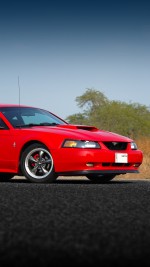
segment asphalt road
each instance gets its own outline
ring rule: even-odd
[[[69,266],[106,266],[126,266],[130,264],[138,266],[150,266],[150,181],[113,181],[106,184],[95,184],[89,181],[76,181],[72,180],[66,181],[58,180],[52,184],[36,184],[30,183],[25,180],[15,180],[5,183],[0,183],[0,266],[33,266],[60,266],[64,265]]]

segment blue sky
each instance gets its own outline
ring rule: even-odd
[[[149,1],[114,1],[98,1],[94,0],[86,1],[65,1],[49,1],[43,0],[35,1],[31,0],[21,1],[0,1],[0,85],[1,103],[18,103],[18,77],[19,75],[21,93],[20,96],[21,104],[31,105],[47,109],[55,113],[64,119],[68,116],[82,111],[77,106],[74,98],[83,94],[87,88],[92,88],[102,92],[111,100],[116,100],[135,103],[136,102],[150,107],[150,9]]]

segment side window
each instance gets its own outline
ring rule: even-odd
[[[4,130],[9,129],[8,127],[2,119],[0,117],[0,130],[6,129]]]

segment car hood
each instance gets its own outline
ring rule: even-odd
[[[65,125],[49,126],[36,126],[29,129],[29,128],[24,130],[26,131],[39,132],[51,133],[52,134],[61,135],[65,138],[69,138],[74,139],[76,138],[82,140],[86,140],[105,141],[114,141],[127,142],[131,142],[131,139],[115,133],[107,131],[101,130],[93,126],[79,125],[63,124]]]
[[[93,138],[98,141],[115,141],[130,142],[131,140],[130,138],[120,135],[116,133],[111,132],[103,130],[101,130],[93,126],[81,125],[71,125],[67,124],[69,125],[59,125],[58,127],[63,129],[64,130],[75,133],[75,134],[77,133],[83,136],[85,136],[91,139],[93,139]]]

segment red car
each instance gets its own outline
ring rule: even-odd
[[[24,176],[32,182],[53,182],[59,176],[85,176],[93,181],[104,182],[113,179],[116,175],[128,173],[138,173],[138,169],[142,162],[143,156],[142,152],[138,150],[134,141],[126,137],[108,131],[100,130],[93,126],[75,125],[69,124],[52,113],[48,111],[38,108],[16,105],[8,105],[0,104],[0,180],[5,181],[11,179],[14,175]]]

